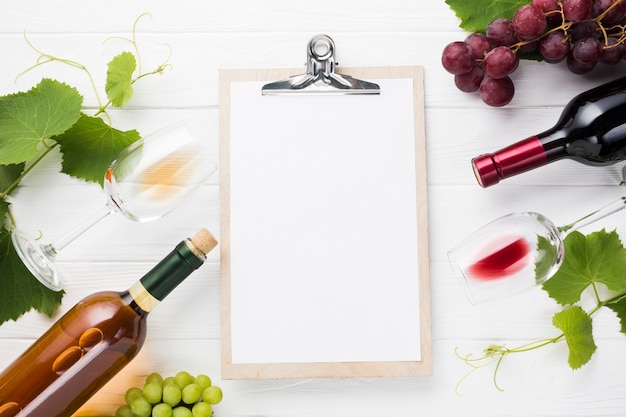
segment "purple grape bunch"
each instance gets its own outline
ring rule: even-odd
[[[626,0],[532,0],[530,4],[519,7],[512,19],[499,18],[491,22],[483,33],[472,33],[463,41],[456,41],[449,44],[443,50],[441,61],[444,68],[453,75],[456,87],[463,92],[479,92],[481,98],[488,106],[501,107],[510,103],[514,95],[514,84],[510,76],[518,68],[520,54],[537,53],[543,61],[552,64],[563,62],[573,74],[586,74],[593,70],[599,63],[616,64],[626,59]]]

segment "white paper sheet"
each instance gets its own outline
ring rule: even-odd
[[[382,89],[380,96],[261,96],[261,82],[238,82],[231,85],[230,173],[230,222],[232,363],[286,363],[420,360],[420,331],[418,275],[418,254],[413,81],[409,79],[374,80]]]

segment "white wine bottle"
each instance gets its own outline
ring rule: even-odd
[[[69,416],[77,410],[105,384],[137,355],[145,340],[147,317],[154,307],[191,273],[202,265],[208,252],[217,245],[216,239],[205,229],[201,229],[195,236],[182,242],[156,266],[125,292],[101,292],[88,296],[73,307],[64,315],[38,340],[0,374],[0,417],[42,417]]]

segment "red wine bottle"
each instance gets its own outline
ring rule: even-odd
[[[43,417],[70,416],[137,355],[143,344],[146,334],[146,320],[150,311],[183,280],[203,264],[206,254],[217,245],[215,238],[203,228],[192,238],[182,242],[156,266],[125,292],[101,292],[88,296],[73,307],[64,315],[38,340],[0,374],[0,417]]]
[[[493,153],[481,155],[472,159],[472,165],[477,179],[482,188],[496,184],[502,179],[513,176],[561,159],[568,158],[589,165],[607,165],[626,159],[626,76],[579,94],[567,104],[555,126],[542,133],[530,137]]]

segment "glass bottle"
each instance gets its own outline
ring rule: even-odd
[[[206,254],[216,246],[217,240],[205,229],[201,229],[195,236],[182,242],[150,271],[124,292],[101,292],[90,295],[75,305],[64,315],[38,340],[0,374],[0,417],[41,417],[70,416],[137,355],[143,344],[146,334],[146,320],[151,310],[183,280],[203,264]]]
[[[530,137],[493,153],[481,155],[472,159],[472,165],[477,179],[482,188],[496,184],[501,180],[533,169],[563,158],[568,158],[589,165],[607,165],[626,159],[626,76],[579,94],[567,104],[555,126],[542,133]]]

